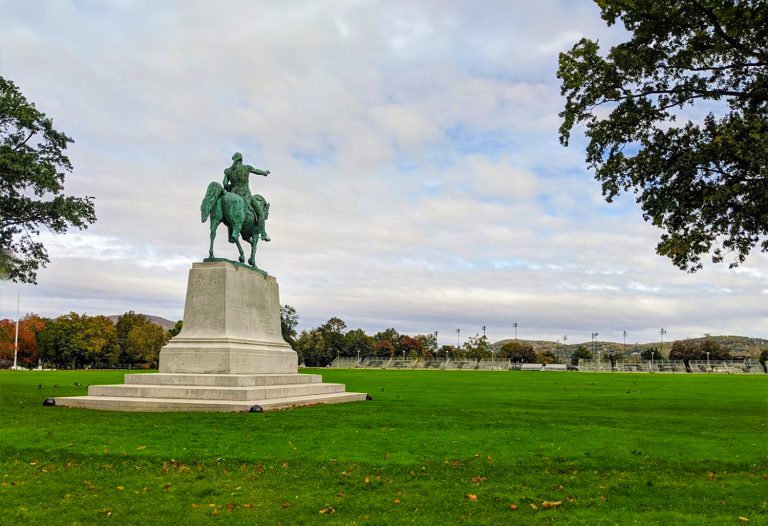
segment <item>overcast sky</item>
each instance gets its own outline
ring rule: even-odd
[[[403,333],[439,331],[441,344],[478,333],[484,324],[492,341],[513,336],[516,322],[520,338],[586,342],[595,331],[601,340],[637,342],[658,341],[660,327],[667,330],[665,341],[711,333],[768,337],[768,257],[754,253],[739,270],[711,264],[694,275],[684,273],[654,252],[660,231],[645,223],[631,195],[607,205],[584,162],[583,137],[577,134],[569,148],[560,147],[556,135],[563,103],[556,74],[558,52],[569,48],[582,36],[598,38],[604,47],[624,38],[620,29],[605,27],[596,6],[586,1],[261,1],[257,2],[0,0],[0,74],[12,81],[75,142],[68,151],[75,171],[67,177],[66,192],[95,197],[98,222],[86,231],[44,238],[53,262],[38,274],[38,286],[21,286],[21,310],[52,317],[72,310],[92,314],[117,314],[130,310],[181,319],[189,266],[207,256],[208,226],[200,223],[199,206],[208,182],[220,181],[234,151],[241,151],[247,164],[271,170],[269,177],[251,176],[251,189],[271,201],[270,243],[259,243],[256,264],[278,278],[282,302],[296,307],[304,329],[336,316],[371,333],[393,326]],[[16,285],[0,284],[0,317],[15,318]],[[215,255],[235,257],[222,225]]]

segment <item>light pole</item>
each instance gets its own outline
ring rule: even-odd
[[[594,333],[591,333],[592,344],[592,348],[593,354],[596,352],[595,349],[595,338],[600,334],[596,332],[592,332]]]
[[[661,328],[660,331],[660,355],[663,356],[663,338],[667,331],[665,329]]]
[[[708,351],[706,352],[707,358],[707,368],[710,369],[710,352]]]
[[[514,328],[514,337],[516,343],[517,341],[517,330],[518,324],[519,323],[515,322],[512,324]]]
[[[456,329],[457,335],[457,352],[460,347],[460,328],[458,328]]]
[[[439,332],[437,331],[434,332],[435,340],[435,344],[434,351],[435,359],[439,358],[438,357],[438,336]]]
[[[567,339],[567,335],[564,335],[563,338],[563,356],[567,364],[567,357],[566,359],[567,353],[567,343],[566,345]]]
[[[626,338],[628,334],[628,333],[625,329],[623,332],[623,353],[626,357]],[[626,359],[625,357],[624,359]]]
[[[653,368],[654,356],[655,355],[654,351],[651,351],[651,372]]]

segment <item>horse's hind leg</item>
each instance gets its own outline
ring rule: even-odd
[[[258,242],[258,238],[257,235],[253,235],[250,239],[246,240],[251,244],[251,255],[248,261],[249,265],[253,267],[254,265],[255,267],[255,258],[256,246]]]
[[[243,263],[245,261],[243,248],[242,247],[238,238],[234,238],[236,239],[234,241],[239,251],[239,259],[238,257],[239,262]]]
[[[211,218],[210,225],[210,237],[209,254],[209,258],[214,258],[214,242],[216,235],[216,233],[219,223],[215,222],[213,218]]]

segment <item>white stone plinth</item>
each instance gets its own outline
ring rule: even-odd
[[[361,401],[370,398],[364,393],[348,393],[343,384],[325,384],[319,375],[298,374],[297,355],[282,338],[278,285],[275,279],[261,271],[224,261],[193,263],[189,276],[182,331],[160,351],[160,374],[126,374],[125,384],[89,387],[88,396],[58,398],[46,400],[46,405],[118,411],[244,411],[257,412],[312,405]]]
[[[182,331],[163,348],[160,354],[160,369],[161,373],[232,374],[288,374],[297,372],[298,364],[297,355],[282,338],[280,319],[280,306],[278,286],[275,278],[253,269],[227,262],[194,263],[189,275]]]

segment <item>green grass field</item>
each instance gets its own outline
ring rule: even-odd
[[[732,376],[511,372],[322,370],[325,381],[346,383],[348,390],[372,393],[374,401],[253,414],[112,413],[41,406],[46,397],[85,394],[85,384],[122,383],[122,372],[0,372],[0,524],[85,524],[117,522],[123,524],[317,524],[745,524],[768,524],[768,376]]]

